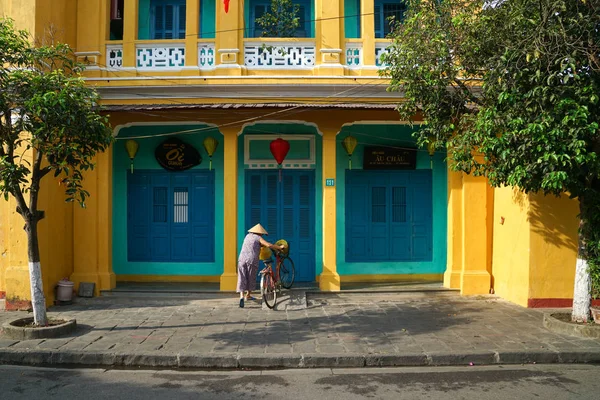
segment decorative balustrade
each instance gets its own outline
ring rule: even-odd
[[[375,45],[375,52],[376,66],[381,67],[383,67],[382,68],[387,66],[382,60],[382,56],[385,54],[389,54],[389,50],[388,48],[390,44],[391,43],[383,42],[377,42]]]
[[[106,58],[107,68],[112,69],[117,69],[122,68],[123,64],[123,45],[108,45],[106,52]]]
[[[315,66],[316,58],[316,45],[311,42],[282,42],[246,41],[244,48],[244,62],[247,67],[257,69],[264,68],[277,69],[311,68]],[[155,44],[136,44],[136,68],[144,70],[153,69],[153,70],[168,69],[178,70],[185,66],[185,47],[183,43],[173,44]],[[217,61],[215,42],[200,42],[198,46],[198,69],[203,70],[215,69]],[[345,56],[346,66],[353,68],[360,68],[364,66],[363,55],[363,44],[359,42],[347,42],[345,48]],[[111,69],[123,69],[123,46],[119,44],[106,46],[106,68]],[[386,67],[382,60],[382,56],[389,53],[389,42],[375,42],[375,59],[376,66],[382,68]]]
[[[163,44],[140,44],[136,46],[136,67],[142,69],[178,69],[185,66],[185,44],[179,44],[167,45]]]
[[[314,43],[310,42],[303,43],[297,42],[290,43],[278,42],[246,42],[244,48],[244,61],[246,66],[250,68],[277,68],[304,67],[308,68],[315,66],[316,52],[316,47]]]
[[[362,43],[354,42],[346,42],[346,65],[349,67],[359,67],[363,65],[363,52]]]
[[[214,43],[200,43],[198,46],[198,65],[201,70],[216,68],[215,47]]]

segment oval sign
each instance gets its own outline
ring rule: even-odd
[[[181,171],[186,170],[200,164],[202,162],[202,158],[199,152],[192,146],[177,138],[169,138],[158,146],[155,151],[155,157],[160,165],[167,170],[176,171]]]

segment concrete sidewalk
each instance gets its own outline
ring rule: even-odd
[[[67,365],[176,368],[279,368],[454,365],[513,363],[600,362],[600,340],[587,339],[554,333],[543,327],[543,310],[526,309],[489,296],[465,299],[454,292],[403,292],[397,293],[371,293],[307,294],[307,309],[279,311],[263,310],[260,304],[251,302],[243,310],[238,307],[236,297],[219,294],[199,294],[189,298],[102,297],[93,299],[77,299],[77,304],[52,308],[49,315],[56,318],[76,318],[79,329],[69,337],[54,339],[18,341],[8,339],[0,334],[0,363],[40,365]],[[0,312],[0,324],[28,315],[24,312]]]

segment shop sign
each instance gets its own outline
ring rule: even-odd
[[[184,142],[177,138],[169,138],[158,146],[155,151],[155,155],[156,159],[161,166],[167,170],[176,171],[181,171],[186,170],[200,164],[202,162],[202,158],[199,152],[192,146]]]
[[[387,147],[365,146],[364,150],[363,169],[368,170],[405,170],[416,169],[416,163],[417,149],[402,149]]]

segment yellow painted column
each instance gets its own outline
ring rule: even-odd
[[[336,220],[337,216],[336,211],[336,186],[325,186],[325,179],[336,179],[336,138],[339,128],[327,127],[319,127],[323,132],[322,183],[321,181],[323,196],[323,267],[319,282],[320,289],[324,291],[340,291],[340,277],[337,271],[337,239]]]
[[[238,134],[239,128],[229,127],[224,127],[220,129],[224,137],[224,169],[223,173],[224,185],[223,201],[224,205],[224,266],[220,281],[220,291],[235,291],[237,283],[237,260],[238,256],[237,252],[238,202]]]
[[[342,54],[345,47],[344,36],[344,20],[342,17],[344,14],[344,0],[316,0],[316,43],[316,58],[317,70],[319,75],[344,75],[344,69],[342,63]]]
[[[228,75],[232,76],[241,75],[243,70],[243,54],[244,0],[231,0],[228,13],[225,12],[223,2],[218,0],[217,5],[217,12],[215,46],[217,54],[216,61],[219,75]]]
[[[491,286],[491,276],[488,269],[491,258],[489,242],[490,231],[489,226],[489,211],[488,196],[489,186],[485,177],[479,177],[463,174],[462,201],[462,260],[461,283],[460,287],[462,295],[488,294]]]
[[[370,70],[374,75],[378,69],[375,66],[375,39],[374,6],[374,0],[361,0],[361,36],[363,44],[363,70],[368,74]]]
[[[0,229],[4,232],[0,238],[0,254],[5,268],[4,273],[4,288],[0,288],[1,291],[6,291],[6,305],[7,309],[26,309],[30,307],[31,294],[29,272],[29,266],[27,236],[24,230],[25,221],[21,215],[16,212],[17,204],[15,198],[11,196],[7,202],[0,196],[1,207],[0,207],[3,217],[0,221],[3,225]],[[30,163],[33,163],[34,149],[26,149],[20,147],[14,152]],[[29,202],[29,196],[25,193],[25,201]]]
[[[135,40],[137,39],[138,25],[138,0],[124,0],[123,31],[123,68],[136,68]]]
[[[95,295],[99,295],[99,290],[108,290],[116,287],[116,278],[112,268],[112,147],[105,152],[97,155],[96,160],[96,168],[85,175],[84,180],[84,188],[89,191],[90,196],[86,201],[86,208],[82,208],[76,205],[74,211],[74,271],[70,278],[77,285],[82,282],[92,282],[96,284]]]
[[[106,51],[101,49],[104,45],[104,38],[100,36],[99,31],[104,28],[106,19],[102,19],[100,24],[78,23],[76,29],[76,55],[78,60],[86,65],[86,72],[87,76],[99,76],[99,71],[100,61],[100,55]],[[77,2],[77,21],[86,21],[92,15],[107,18],[103,13],[106,9],[107,1],[102,2],[98,0],[91,0],[83,2]]]
[[[185,69],[192,71],[198,71],[198,45],[199,29],[200,7],[200,0],[187,0],[186,7],[186,25],[185,48]]]
[[[456,289],[461,287],[462,259],[462,182],[463,174],[448,170],[448,208],[447,241],[447,268],[444,277],[444,287]]]

